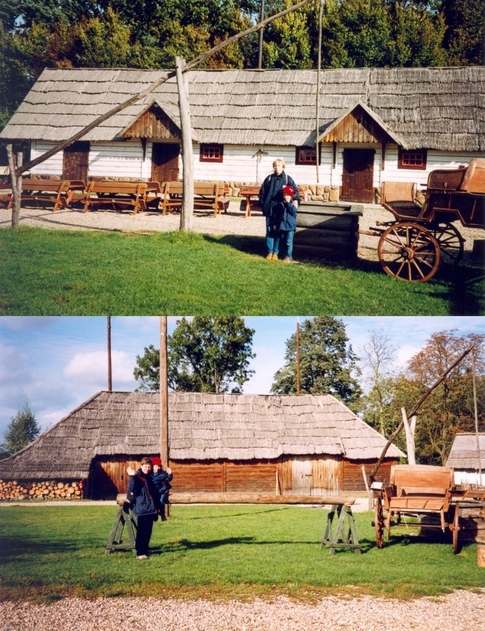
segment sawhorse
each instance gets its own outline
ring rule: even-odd
[[[326,528],[321,543],[321,548],[325,546],[330,548],[330,554],[334,554],[337,548],[346,548],[353,549],[356,554],[361,554],[361,548],[357,536],[354,519],[350,505],[342,504],[337,505],[333,505],[328,515]],[[335,530],[332,533],[333,521],[336,516],[338,517]]]
[[[107,554],[115,550],[131,550],[136,555],[136,547],[135,543],[136,539],[136,519],[130,508],[129,504],[125,502],[118,505],[118,511],[111,530],[106,546],[106,552]],[[129,542],[123,542],[122,536],[125,525],[129,538]]]

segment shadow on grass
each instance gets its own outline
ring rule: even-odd
[[[72,541],[52,540],[33,541],[27,538],[3,536],[0,555],[0,562],[10,562],[21,557],[30,557],[34,555],[71,554],[83,549],[85,546]]]
[[[479,265],[469,265],[465,264],[453,266],[442,263],[436,275],[426,283],[418,283],[422,287],[431,286],[436,297],[445,300],[449,303],[450,315],[476,315],[485,313],[485,279],[484,268]],[[327,269],[345,269],[385,275],[378,261],[371,261],[360,258],[354,258],[338,260],[310,255],[298,254],[298,262]],[[220,237],[204,234],[203,239],[212,244],[225,245],[250,255],[265,257],[266,251],[264,237],[258,237],[231,235],[227,235]],[[400,279],[393,279],[394,282],[408,282]]]
[[[189,517],[184,517],[184,520],[190,521],[199,520],[205,521],[213,519],[217,521],[226,518],[231,519],[235,517],[240,517],[251,516],[259,514],[267,514],[273,512],[280,512],[285,510],[289,510],[292,506],[287,506],[283,507],[277,507],[269,509],[263,509],[256,511],[246,511],[238,513],[233,513],[226,515],[212,515],[207,516],[205,515]],[[220,506],[228,506],[227,504]]]

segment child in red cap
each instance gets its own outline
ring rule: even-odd
[[[295,189],[290,185],[285,185],[282,190],[282,200],[277,209],[277,214],[279,237],[280,244],[284,246],[285,255],[284,262],[292,262],[293,258],[293,242],[296,225],[297,207],[293,202],[295,194]]]
[[[165,507],[169,502],[169,490],[172,488],[170,483],[173,478],[171,470],[168,466],[165,472],[162,467],[162,463],[160,457],[154,457],[152,460],[152,464],[153,470],[152,479],[158,491],[161,505],[160,513],[162,521],[166,521]]]

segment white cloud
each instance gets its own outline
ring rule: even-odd
[[[66,379],[80,381],[86,384],[106,384],[108,372],[108,360],[106,351],[94,351],[86,353],[77,353],[68,363],[63,370],[63,375]],[[118,388],[120,388],[120,384],[133,384],[133,375],[134,361],[132,357],[123,351],[112,351],[112,373],[113,381],[118,383]]]

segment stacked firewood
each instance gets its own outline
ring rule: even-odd
[[[48,499],[82,499],[82,490],[80,482],[67,482],[45,481],[28,482],[6,481],[0,480],[0,500]]]

